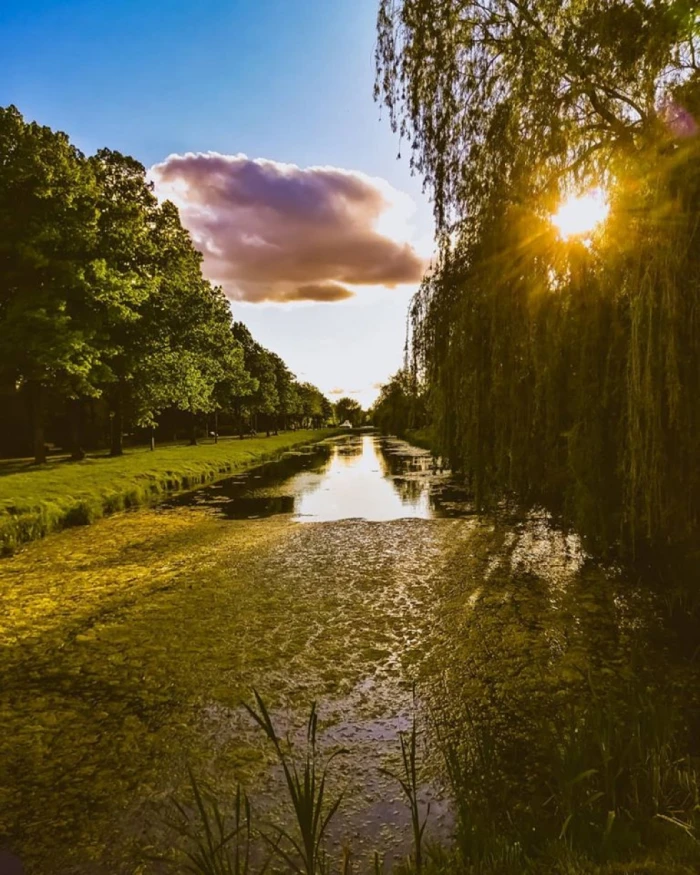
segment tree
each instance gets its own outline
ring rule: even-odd
[[[471,484],[478,505],[507,492],[551,508],[572,522],[599,548],[643,539],[665,543],[695,535],[700,521],[700,477],[697,473],[700,353],[697,326],[700,292],[697,284],[700,201],[696,131],[700,86],[695,5],[676,0],[599,0],[526,2],[522,0],[382,0],[379,19],[377,96],[388,105],[393,123],[410,139],[414,164],[434,193],[440,252],[411,307],[412,334],[407,365],[415,382],[424,388],[439,449]],[[582,242],[559,240],[547,218],[563,195],[593,185],[608,188],[612,211],[603,231]]]
[[[364,413],[360,404],[354,399],[347,397],[342,397],[335,403],[335,411],[336,419],[340,422],[349,421],[355,427],[360,425],[364,417]]]
[[[262,418],[267,429],[301,416],[301,394],[284,361],[259,345],[241,323],[233,325],[229,303],[220,288],[216,288],[202,276],[202,260],[172,203],[157,203],[143,165],[134,159],[107,148],[86,159],[63,134],[24,120],[16,108],[0,109],[0,381],[4,416],[10,408],[14,424],[24,422],[17,402],[24,398],[30,407],[36,462],[45,461],[45,426],[71,448],[74,459],[83,457],[82,410],[90,410],[93,446],[101,439],[107,414],[111,414],[111,454],[122,454],[124,430],[150,427],[153,447],[156,427],[162,415],[188,419],[194,443],[202,416],[234,411],[242,435],[244,418]],[[72,427],[66,429],[66,410]]]
[[[139,368],[153,326],[143,318],[148,312],[148,300],[158,290],[157,260],[155,228],[157,223],[158,207],[151,185],[147,182],[145,168],[137,160],[108,149],[102,149],[89,160],[98,183],[98,200],[99,214],[96,247],[96,254],[104,266],[103,283],[93,292],[104,304],[102,347],[111,372],[105,386],[111,407],[112,418],[111,455],[121,455],[125,414],[132,413],[136,397],[144,402],[144,373]]]
[[[656,136],[660,125],[656,109],[660,90],[688,80],[696,71],[697,36],[694,5],[681,1],[638,3],[633,0],[488,0],[381,0],[378,21],[376,96],[388,106],[393,124],[412,144],[414,165],[434,192],[438,229],[448,235],[453,221],[484,219],[495,192],[518,199],[523,174],[530,185],[546,190],[568,174],[582,183],[610,170],[612,159]]]
[[[333,406],[329,399],[322,395],[320,404],[321,410],[321,419],[320,424],[325,425],[331,422],[333,415]]]
[[[278,409],[279,399],[277,388],[277,375],[273,359],[268,351],[255,341],[246,326],[239,322],[234,322],[232,329],[234,338],[242,345],[245,368],[257,385],[253,392],[240,397],[238,401],[240,436],[243,437],[243,420],[245,416],[249,417],[251,426],[257,430],[257,421],[259,414],[265,417],[268,434],[271,419]]]
[[[196,422],[202,414],[215,413],[239,397],[250,393],[254,385],[245,365],[243,348],[233,334],[230,308],[221,289],[214,287],[201,276],[201,254],[195,250],[188,232],[182,227],[176,206],[166,201],[159,209],[154,233],[158,255],[156,263],[160,279],[157,291],[150,300],[145,323],[149,328],[148,354],[137,371],[142,399],[141,423],[146,424],[148,418],[167,405],[190,414],[191,443],[196,443]]]
[[[300,399],[295,387],[294,376],[280,357],[274,353],[268,353],[274,370],[277,402],[274,414],[274,427],[276,432],[280,426],[285,429],[288,424],[288,419],[297,415],[299,409]]]
[[[299,397],[299,415],[301,419],[301,424],[315,427],[319,427],[328,417],[332,412],[330,405],[319,390],[309,382],[305,382],[297,385],[297,389]],[[323,405],[325,400],[328,406]]]
[[[373,406],[371,412],[373,422],[382,431],[399,435],[404,435],[410,428],[419,428],[425,424],[426,418],[425,399],[419,390],[415,380],[409,369],[402,368],[385,384],[380,388],[380,394]]]
[[[0,110],[0,367],[26,393],[32,413],[34,461],[45,462],[44,413],[47,390],[65,396],[77,393],[95,393],[103,358],[96,342],[95,302],[91,290],[102,285],[103,271],[93,252],[97,226],[96,185],[90,166],[65,135],[33,123],[25,123],[15,106]]]

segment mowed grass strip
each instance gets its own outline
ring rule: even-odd
[[[150,503],[159,496],[192,488],[234,472],[244,470],[271,459],[296,446],[320,440],[335,432],[328,429],[295,431],[267,437],[222,440],[217,444],[163,447],[154,451],[133,450],[120,457],[87,458],[79,462],[62,461],[0,476],[0,552],[10,553],[21,543],[40,538],[53,531],[73,525],[86,525],[107,514]]]

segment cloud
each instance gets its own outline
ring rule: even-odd
[[[222,285],[230,298],[249,301],[338,301],[352,297],[357,286],[384,286],[389,288],[420,281],[425,264],[406,238],[408,216],[415,207],[410,199],[383,180],[332,167],[303,168],[278,162],[209,152],[173,155],[150,170],[158,197],[170,199],[180,208],[183,223],[204,255],[204,271],[211,280]]]

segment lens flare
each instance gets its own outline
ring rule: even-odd
[[[583,195],[570,197],[562,203],[558,210],[552,217],[552,222],[563,239],[574,237],[582,237],[591,233],[596,227],[606,219],[609,209],[604,192],[600,189],[596,189]]]

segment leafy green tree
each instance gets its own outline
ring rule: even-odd
[[[0,382],[14,412],[21,396],[30,404],[36,461],[45,461],[45,419],[65,443],[65,410],[70,413],[73,457],[82,458],[81,411],[89,404],[93,423],[111,413],[111,453],[121,454],[125,430],[150,426],[152,446],[155,428],[163,415],[185,414],[190,422],[193,443],[202,417],[231,411],[238,418],[242,435],[244,417],[251,425],[261,418],[267,430],[301,416],[301,394],[284,361],[259,345],[239,322],[233,326],[229,304],[221,289],[213,287],[202,275],[202,260],[172,203],[157,203],[143,166],[133,158],[105,148],[86,159],[63,134],[24,120],[15,108],[0,109]]]
[[[371,411],[372,419],[375,425],[382,431],[402,435],[412,428],[418,428],[424,425],[426,421],[425,399],[418,389],[417,383],[409,369],[402,368],[385,384],[381,386],[380,394]]]
[[[256,384],[254,391],[239,398],[238,408],[239,412],[240,436],[243,437],[243,420],[248,417],[250,428],[257,430],[259,416],[264,417],[269,435],[269,425],[279,406],[279,397],[277,387],[277,374],[271,354],[255,341],[246,326],[239,322],[234,322],[232,328],[233,336],[241,345],[243,349],[245,368]]]
[[[298,385],[297,389],[299,396],[299,414],[302,425],[308,425],[312,427],[317,427],[324,422],[324,397],[320,391],[313,385],[307,382]],[[326,409],[329,414],[333,411],[330,407]]]
[[[521,0],[381,0],[379,20],[377,96],[388,105],[393,122],[411,142],[413,163],[434,195],[440,252],[411,307],[410,375],[425,389],[438,448],[469,481],[479,504],[506,492],[551,508],[578,526],[597,548],[643,540],[660,543],[696,537],[700,518],[700,476],[695,462],[700,452],[700,340],[696,327],[699,308],[697,227],[700,208],[697,132],[699,82],[697,8],[683,1],[583,0],[528,2]],[[564,195],[601,184],[608,190],[612,210],[604,228],[583,240],[560,240],[548,218]]]
[[[537,0],[379,0],[376,96],[388,106],[393,123],[412,145],[414,165],[434,192],[438,229],[448,237],[455,223],[468,221],[470,234],[487,218],[495,199],[506,197],[512,202],[536,192],[558,191],[560,180],[597,183],[634,149],[642,148],[659,133],[658,97],[695,75],[699,35],[696,26],[697,8],[684,0]]]
[[[341,423],[347,420],[355,427],[360,425],[364,418],[364,412],[359,402],[354,399],[347,397],[341,397],[335,404],[335,414],[337,421]]]
[[[277,402],[274,412],[273,422],[275,433],[280,427],[287,428],[289,417],[295,417],[299,411],[300,399],[295,387],[294,376],[280,357],[274,353],[268,353],[274,369]]]
[[[234,336],[230,309],[221,289],[214,287],[201,276],[201,254],[195,250],[188,232],[182,227],[176,206],[166,201],[158,211],[154,233],[157,254],[156,265],[160,280],[156,292],[150,299],[143,320],[148,334],[144,339],[144,354],[134,372],[138,378],[140,405],[140,424],[148,424],[151,417],[168,405],[190,414],[192,444],[196,442],[196,423],[201,414],[216,413],[234,403],[236,397],[249,394],[254,386],[244,363],[244,349]]]
[[[47,392],[68,397],[79,393],[96,394],[103,358],[96,340],[97,328],[93,289],[103,287],[103,266],[93,257],[97,226],[96,184],[90,166],[65,135],[33,123],[26,123],[15,107],[0,109],[0,368],[25,392],[32,410],[34,461],[45,462],[44,412]]]
[[[320,403],[321,411],[321,418],[320,425],[325,425],[330,423],[333,417],[333,406],[329,399],[322,395]]]
[[[137,397],[143,399],[143,372],[139,373],[141,358],[150,338],[151,324],[144,321],[149,299],[158,289],[157,259],[155,229],[159,209],[151,185],[147,182],[145,168],[134,159],[108,149],[103,149],[89,159],[99,186],[99,214],[96,253],[104,267],[104,280],[95,293],[104,302],[104,320],[102,328],[102,348],[111,373],[105,387],[112,415],[111,454],[119,456],[123,451],[122,440],[125,416],[133,414]],[[140,425],[141,416],[135,416]]]

